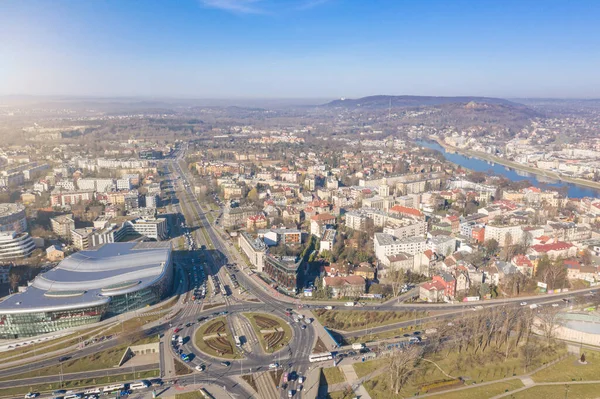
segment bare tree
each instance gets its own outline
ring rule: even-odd
[[[393,353],[389,367],[389,376],[390,388],[397,396],[400,390],[405,386],[416,369],[417,364],[421,354],[421,349],[417,346],[412,346],[402,351],[398,351]]]
[[[540,332],[546,339],[548,347],[554,338],[556,333],[556,330],[559,326],[559,321],[558,316],[559,312],[559,308],[547,306],[540,308],[535,319],[539,322],[535,325],[540,331]]]
[[[537,345],[532,341],[527,343],[521,347],[522,358],[522,362],[524,369],[525,374],[537,357],[540,351]]]
[[[18,288],[21,278],[17,273],[11,273],[9,276],[9,280],[11,288],[13,292]]]
[[[390,280],[393,293],[393,296],[396,297],[400,294],[401,288],[405,283],[405,274],[403,270],[394,270],[389,273],[389,280]]]

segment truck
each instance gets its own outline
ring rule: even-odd
[[[365,348],[365,344],[361,343],[355,343],[353,344],[352,345],[352,349],[355,350],[360,350],[364,348]]]
[[[347,302],[346,301],[345,306],[350,307],[351,307],[355,306],[355,302]]]

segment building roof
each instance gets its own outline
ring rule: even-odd
[[[423,213],[417,209],[403,206],[399,205],[394,205],[390,210],[391,212],[395,212],[415,216],[423,216]]]
[[[171,247],[169,242],[129,242],[125,243],[109,243],[91,249],[78,252],[61,261],[58,266],[45,273],[38,275],[25,292],[10,296],[0,303],[0,313],[20,313],[34,311],[52,311],[101,305],[110,301],[110,297],[138,291],[155,283],[163,278],[171,261]]]
[[[332,215],[328,213],[320,213],[322,214],[318,214],[311,217],[311,220],[318,222],[323,222],[331,220],[335,220],[335,216]]]
[[[365,285],[365,279],[361,276],[351,275],[344,277],[324,277],[324,282],[326,286],[340,287],[346,285]]]

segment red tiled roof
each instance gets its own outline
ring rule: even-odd
[[[423,216],[422,212],[417,209],[398,205],[394,205],[389,211],[412,215],[415,216]]]
[[[318,221],[316,222],[322,221],[335,220],[335,216],[332,215],[327,213],[321,213],[323,214],[318,214],[311,217],[311,220]]]
[[[557,251],[566,250],[572,247],[573,245],[569,243],[563,242],[555,242],[557,243],[547,244],[543,244],[533,245],[531,248],[535,250],[537,252],[542,252]]]
[[[434,289],[438,291],[442,291],[445,290],[445,287],[441,282],[437,281],[433,281],[431,282],[427,282],[421,285],[422,288],[426,290],[430,291]]]

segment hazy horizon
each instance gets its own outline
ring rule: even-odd
[[[378,94],[448,96],[478,96],[508,98],[598,98],[600,79],[598,75],[600,37],[595,26],[600,2],[548,0],[544,5],[513,0],[495,3],[428,1],[391,1],[368,2],[347,0],[185,0],[176,3],[104,1],[100,2],[9,0],[0,3],[0,35],[11,40],[0,41],[0,95],[24,95],[115,98],[120,97],[194,99],[316,99],[355,98]]]

